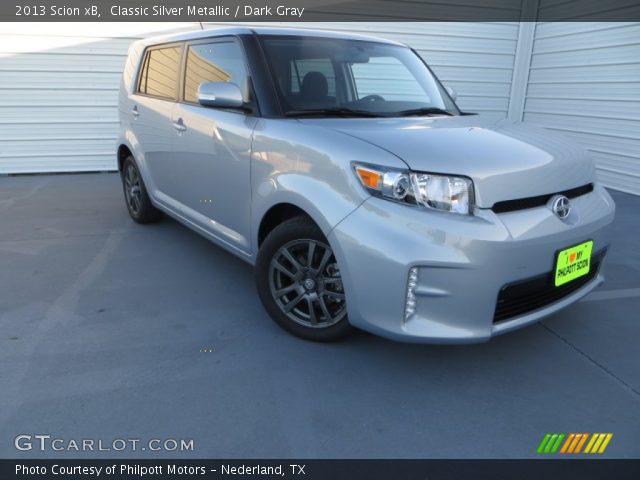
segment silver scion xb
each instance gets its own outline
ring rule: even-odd
[[[547,131],[505,121],[493,122],[457,108],[454,91],[444,88],[417,52],[402,44],[354,35],[290,29],[232,27],[143,40],[133,44],[125,67],[119,101],[120,128],[117,154],[128,212],[139,223],[153,222],[165,213],[256,267],[257,291],[268,313],[281,327],[300,337],[323,342],[342,337],[354,326],[392,339],[416,342],[449,343],[478,342],[537,321],[572,304],[599,285],[615,206],[607,191],[596,181],[593,163],[583,149]]]

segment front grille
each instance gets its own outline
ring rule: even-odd
[[[547,202],[555,195],[563,195],[569,198],[575,198],[586,194],[592,192],[594,187],[592,183],[590,183],[585,185],[571,189],[555,193],[548,194],[531,197],[517,199],[497,202],[493,205],[492,210],[496,213],[503,213],[520,210],[534,208],[546,205]]]
[[[592,256],[590,269],[589,273],[577,279],[558,287],[554,286],[554,271],[521,281],[505,285],[499,293],[493,323],[501,322],[536,310],[554,303],[576,291],[591,281],[597,275],[600,265],[605,254],[605,250],[601,250]]]

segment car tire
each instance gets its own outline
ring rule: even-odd
[[[158,221],[162,216],[162,212],[153,205],[149,197],[141,175],[133,157],[130,155],[124,161],[121,175],[124,195],[128,211],[132,219],[138,223],[145,224]]]
[[[345,292],[336,259],[328,242],[317,225],[306,216],[297,216],[286,221],[274,228],[265,239],[260,248],[256,263],[256,279],[258,292],[264,306],[274,321],[284,329],[294,335],[304,339],[320,342],[334,341],[347,335],[352,329],[347,316]]]

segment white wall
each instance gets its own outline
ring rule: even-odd
[[[153,33],[170,29],[194,28],[194,25],[177,24],[41,23],[26,24],[16,23],[0,23],[0,173],[9,173],[112,170],[116,168],[115,157],[115,143],[117,128],[117,97],[122,69],[129,44],[134,40]]]
[[[599,178],[607,186],[640,195],[640,23],[541,23],[536,25],[523,118],[525,122],[535,123],[556,131],[579,142],[588,148],[596,162]]]
[[[640,195],[640,24],[565,23],[537,24],[533,28],[511,23],[356,23],[297,23],[297,27],[342,30],[379,36],[410,44],[424,57],[442,81],[458,91],[460,108],[499,118],[506,117],[512,100],[511,117],[547,126],[574,138],[589,148],[596,159],[600,177],[605,185]],[[10,173],[111,170],[115,168],[115,142],[117,127],[116,101],[120,74],[129,42],[160,32],[200,28],[200,24],[118,23],[77,24],[46,23],[26,24],[0,23],[0,173]],[[516,62],[517,39],[526,35],[530,31],[532,48],[522,49]],[[511,93],[515,64],[519,65],[517,81]],[[522,106],[513,104],[513,98],[523,98]],[[221,24],[205,24],[205,28],[214,28]]]
[[[76,24],[48,23],[26,24],[0,23],[0,173],[11,173],[110,170],[116,168],[114,152],[117,127],[116,101],[120,75],[129,43],[136,39],[163,31],[198,29],[199,24],[143,24],[121,23]],[[514,24],[462,24],[325,23],[305,26],[368,33],[409,43],[424,55],[441,79],[458,90],[462,108],[500,117],[506,113],[518,26]],[[207,24],[206,28],[215,28],[217,24]]]

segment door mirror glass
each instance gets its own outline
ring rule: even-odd
[[[197,94],[198,101],[202,106],[225,108],[239,108],[244,105],[244,101],[242,92],[239,86],[234,83],[228,82],[208,82],[200,84]]]
[[[450,87],[445,87],[447,92],[451,98],[452,100],[456,101],[457,99],[457,94],[456,90]]]

